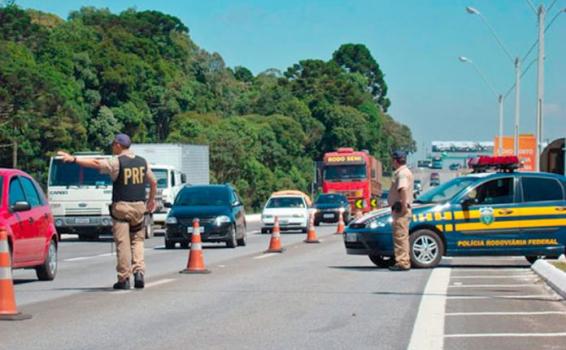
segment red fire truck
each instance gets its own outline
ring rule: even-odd
[[[331,152],[324,154],[322,170],[322,189],[323,193],[340,193],[345,195],[348,199],[351,205],[353,213],[360,212],[367,212],[377,207],[378,199],[382,191],[381,183],[382,173],[382,165],[380,161],[376,159],[367,152],[356,151],[352,148],[340,148],[335,152]]]

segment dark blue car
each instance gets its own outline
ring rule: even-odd
[[[177,241],[183,247],[188,247],[192,237],[193,229],[193,219],[198,218],[200,222],[200,234],[203,242],[225,242],[228,248],[234,248],[238,245],[246,246],[246,224],[244,206],[236,191],[229,185],[200,185],[198,186],[185,186],[178,194],[166,220],[165,246],[168,250],[174,248]]]
[[[413,206],[413,217],[410,227],[410,256],[413,267],[435,267],[443,256],[524,256],[531,262],[542,256],[557,257],[565,252],[566,240],[566,178],[560,175],[545,173],[506,172],[472,174],[454,179],[418,197]],[[345,246],[348,254],[368,255],[372,262],[381,267],[393,264],[392,218],[390,209],[383,209],[368,214],[348,226],[344,238]]]

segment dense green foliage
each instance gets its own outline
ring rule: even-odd
[[[173,142],[207,144],[211,146],[211,173],[213,181],[234,183],[249,207],[258,208],[273,190],[284,188],[307,190],[313,179],[313,161],[320,159],[324,152],[343,146],[366,149],[387,163],[391,148],[403,148],[414,152],[415,145],[409,129],[385,113],[390,104],[383,73],[367,48],[359,44],[347,44],[340,47],[329,61],[304,59],[283,72],[272,69],[255,76],[245,67],[228,68],[219,54],[205,52],[190,39],[189,30],[179,19],[159,12],[128,10],[116,15],[105,9],[85,8],[70,14],[67,20],[36,11],[25,11],[10,3],[0,10],[0,144],[8,144],[17,139],[20,146],[18,154],[21,167],[44,181],[49,156],[58,148],[73,151],[102,149],[115,132],[122,131],[132,135],[134,142]],[[11,165],[11,154],[5,147],[0,157],[1,166]]]

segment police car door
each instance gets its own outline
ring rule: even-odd
[[[556,178],[548,176],[529,175],[521,176],[522,208],[523,223],[522,226],[523,239],[527,241],[527,246],[525,255],[552,255],[551,251],[556,250],[556,255],[560,255],[564,250],[564,246],[566,239],[563,235],[566,219],[566,204],[564,190],[563,186]]]
[[[508,249],[516,249],[521,232],[518,228],[515,215],[518,209],[517,198],[517,192],[518,182],[515,176],[502,176],[494,179],[487,180],[471,189],[461,198],[460,204],[456,206],[454,214],[454,235],[457,240],[456,245],[459,254],[479,255],[484,254],[502,255],[509,254]]]

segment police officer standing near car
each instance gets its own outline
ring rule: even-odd
[[[112,152],[115,157],[111,159],[105,160],[90,158],[78,158],[64,152],[58,152],[65,162],[78,164],[83,167],[93,168],[110,175],[113,181],[112,202],[110,213],[113,219],[113,235],[116,246],[118,281],[114,284],[113,289],[130,289],[130,277],[133,271],[135,288],[144,288],[145,284],[144,279],[145,268],[144,259],[144,244],[145,234],[144,217],[146,212],[152,213],[155,208],[155,198],[157,187],[156,180],[147,162],[144,158],[135,155],[129,150],[131,143],[130,137],[125,134],[117,134],[112,143]],[[150,185],[149,197],[146,204],[146,183]]]
[[[393,236],[394,244],[395,264],[388,269],[394,271],[408,271],[411,265],[410,260],[409,233],[409,226],[412,215],[411,207],[413,198],[413,174],[406,165],[407,155],[405,151],[396,151],[392,153],[392,163],[395,170],[388,197],[388,203],[391,207],[393,220]]]

